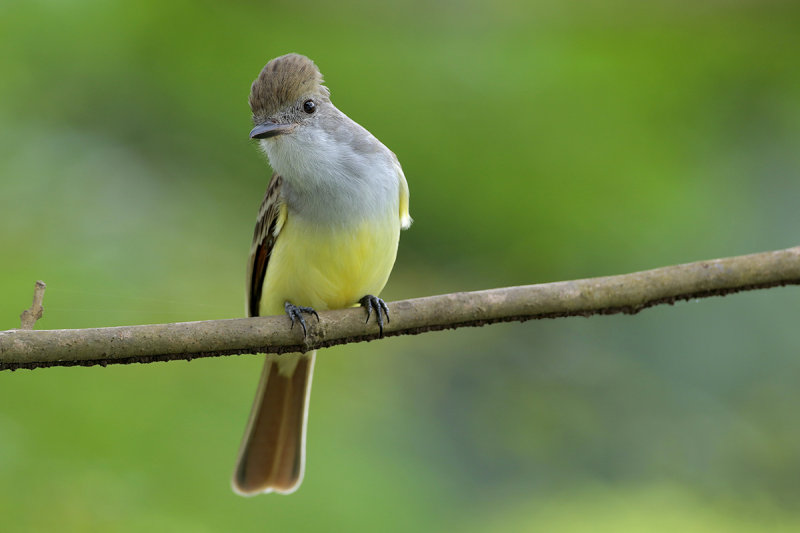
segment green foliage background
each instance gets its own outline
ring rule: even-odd
[[[314,58],[326,76],[335,104],[397,152],[410,183],[414,226],[404,235],[386,299],[627,272],[675,263],[796,246],[800,224],[800,3],[765,0],[403,2],[61,2],[3,0],[0,14],[0,329],[14,328],[38,278],[48,283],[41,329],[72,328],[243,316],[244,267],[257,207],[271,171],[248,137],[248,86],[268,59],[293,50]],[[796,531],[800,528],[799,317],[798,288],[785,288],[654,309],[634,317],[598,317],[495,326],[335,348],[321,353],[312,397],[306,481],[291,497],[238,498],[227,484],[262,361],[252,356],[135,366],[38,370],[0,373],[0,513],[3,531]]]

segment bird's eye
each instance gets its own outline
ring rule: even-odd
[[[303,107],[304,111],[309,114],[310,114],[314,113],[316,106],[313,100],[309,99],[304,102]]]

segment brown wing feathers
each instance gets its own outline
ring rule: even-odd
[[[273,174],[261,205],[255,228],[248,266],[247,287],[247,294],[248,302],[247,309],[249,316],[259,316],[262,287],[267,267],[276,238],[276,230],[280,213],[280,189],[283,179],[277,174]]]

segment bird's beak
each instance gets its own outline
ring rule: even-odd
[[[250,133],[250,139],[264,139],[283,134],[289,131],[291,125],[287,124],[280,124],[269,121],[264,121],[253,128]]]

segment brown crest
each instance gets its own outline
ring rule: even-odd
[[[260,119],[271,117],[280,111],[295,103],[304,96],[328,96],[328,89],[322,86],[323,80],[322,75],[313,61],[303,55],[292,53],[274,59],[268,62],[252,84],[249,101],[254,118]]]

